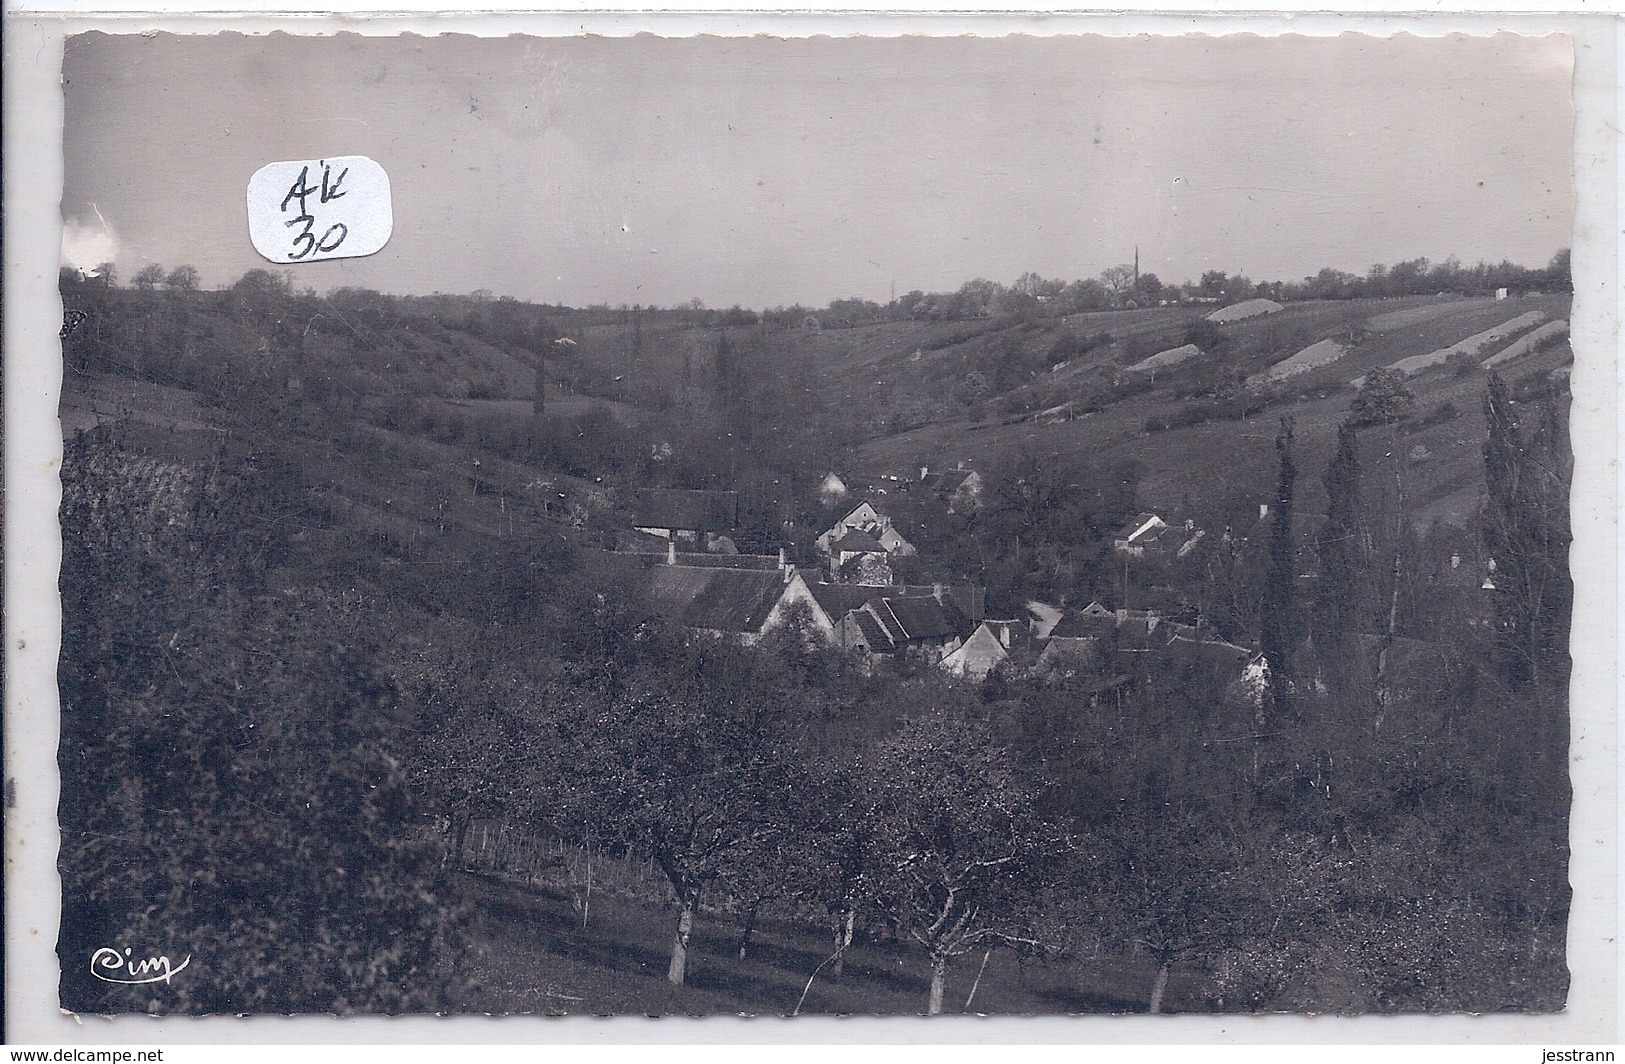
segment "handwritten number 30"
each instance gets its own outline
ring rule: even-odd
[[[314,253],[329,253],[340,245],[348,234],[347,226],[343,223],[336,223],[329,227],[319,241],[312,233],[315,219],[312,215],[302,214],[294,219],[285,223],[288,227],[303,223],[304,229],[292,239],[296,250],[290,253],[290,260],[296,261]],[[300,248],[301,241],[305,245]]]

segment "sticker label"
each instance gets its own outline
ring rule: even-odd
[[[247,189],[248,226],[252,244],[263,257],[280,264],[372,255],[384,247],[392,233],[393,221],[390,182],[380,164],[365,156],[346,156],[314,160],[277,162],[261,167],[250,179]]]

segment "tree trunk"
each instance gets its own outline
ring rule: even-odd
[[[737,954],[740,960],[746,959],[747,951],[750,941],[761,902],[760,898],[754,900],[747,911],[738,945]]]
[[[830,978],[840,979],[844,973],[845,953],[850,947],[853,936],[855,917],[855,909],[848,908],[844,913],[836,915],[834,934],[835,960]]]
[[[932,970],[928,1003],[927,1015],[932,1016],[941,1014],[946,974],[949,958],[945,955],[933,957]]]
[[[692,928],[695,905],[694,899],[688,898],[683,901],[676,933],[673,944],[667,978],[670,983],[677,986],[684,985],[686,969],[688,945]]]
[[[582,905],[582,930],[587,928],[590,911],[592,887],[592,875],[593,871],[592,862],[591,844],[589,842],[584,845],[585,871],[585,886]]]
[[[991,948],[985,951],[972,986],[965,1001],[964,1011],[969,1012],[991,954]]]
[[[1152,1014],[1160,1014],[1165,990],[1172,962],[1164,960],[1160,965],[1152,988],[1148,1011]]]
[[[454,818],[453,831],[453,841],[448,854],[450,865],[455,870],[461,870],[464,865],[464,854],[471,818],[465,816],[460,818]]]

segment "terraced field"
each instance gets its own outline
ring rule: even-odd
[[[1566,318],[1567,296],[1544,296],[1509,303],[1490,299],[1426,299],[1393,310],[1394,302],[1295,304],[1276,314],[1226,327],[1239,348],[1261,349],[1235,368],[1256,370],[1287,392],[1254,416],[1148,433],[1148,422],[1173,418],[1190,403],[1173,392],[1176,375],[1203,362],[1195,358],[1157,375],[1155,387],[1088,414],[1065,407],[1064,384],[1098,381],[1107,370],[1100,357],[1080,359],[1050,377],[1050,417],[951,418],[866,444],[860,461],[877,469],[964,460],[986,467],[1024,447],[1041,454],[1076,457],[1100,465],[1132,459],[1142,467],[1142,501],[1146,506],[1178,508],[1187,502],[1241,496],[1264,498],[1271,491],[1277,465],[1273,445],[1279,416],[1291,415],[1297,424],[1298,456],[1300,489],[1307,510],[1323,504],[1318,473],[1329,457],[1337,425],[1345,418],[1354,391],[1347,382],[1356,375],[1422,355],[1408,384],[1416,396],[1418,417],[1412,423],[1365,430],[1371,445],[1403,466],[1419,519],[1466,522],[1476,513],[1482,481],[1482,372],[1459,375],[1433,354],[1468,341],[1484,351],[1483,336],[1539,316]],[[1565,343],[1534,353],[1517,343],[1522,360],[1512,363],[1512,378],[1549,375],[1568,365],[1572,357]],[[1271,363],[1265,330],[1294,343]],[[1555,320],[1525,337],[1555,335]],[[1284,364],[1297,371],[1282,380],[1273,376]],[[1351,331],[1363,327],[1359,343],[1348,344]]]
[[[1428,368],[1444,363],[1455,355],[1476,358],[1480,357],[1486,348],[1515,336],[1539,324],[1546,317],[1542,311],[1531,310],[1490,329],[1474,334],[1447,347],[1401,359],[1391,364],[1388,368],[1409,376]]]
[[[1248,379],[1248,384],[1254,386],[1285,379],[1334,362],[1347,353],[1348,346],[1340,341],[1328,338],[1319,340],[1264,372],[1254,375]]]
[[[1560,341],[1569,334],[1569,324],[1565,319],[1548,323],[1519,339],[1497,353],[1484,360],[1484,367],[1489,368],[1498,367],[1509,361],[1529,354],[1546,344]]]

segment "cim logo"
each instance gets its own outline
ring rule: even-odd
[[[94,977],[107,982],[129,985],[145,984],[159,982],[169,983],[172,977],[187,967],[191,959],[189,955],[177,965],[172,965],[170,959],[165,955],[140,959],[134,958],[132,949],[127,947],[122,951],[109,947],[101,947],[93,953],[90,960],[90,972]]]

